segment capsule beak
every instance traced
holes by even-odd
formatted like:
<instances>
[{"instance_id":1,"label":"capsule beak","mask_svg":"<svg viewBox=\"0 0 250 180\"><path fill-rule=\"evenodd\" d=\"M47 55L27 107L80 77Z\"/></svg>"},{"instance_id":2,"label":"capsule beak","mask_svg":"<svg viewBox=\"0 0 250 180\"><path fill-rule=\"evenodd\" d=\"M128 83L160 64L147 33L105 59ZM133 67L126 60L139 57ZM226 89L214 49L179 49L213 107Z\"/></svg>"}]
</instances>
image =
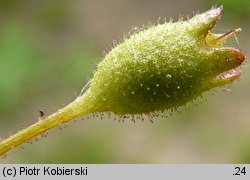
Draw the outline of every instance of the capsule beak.
<instances>
[{"instance_id":1,"label":"capsule beak","mask_svg":"<svg viewBox=\"0 0 250 180\"><path fill-rule=\"evenodd\" d=\"M231 48L232 52L232 54L234 54L237 60L237 64L236 62L237 66L239 66L245 61L246 57L243 52L240 51L234 48Z\"/></svg>"},{"instance_id":2,"label":"capsule beak","mask_svg":"<svg viewBox=\"0 0 250 180\"><path fill-rule=\"evenodd\" d=\"M213 7L209 10L201 14L199 14L195 16L189 20L189 24L191 24L191 33L198 38L198 39L203 37L207 35L209 31L210 30L215 26L217 22L221 17L222 12L223 8L223 6L219 6L221 7Z\"/></svg>"},{"instance_id":3,"label":"capsule beak","mask_svg":"<svg viewBox=\"0 0 250 180\"><path fill-rule=\"evenodd\" d=\"M217 8L213 8L206 12L200 15L195 16L191 20L197 24L196 31L198 28L198 34L195 35L202 41L201 45L204 49L206 51L210 54L211 62L211 67L214 67L210 70L212 77L212 83L211 83L213 87L217 86L221 86L230 83L239 78L241 74L236 68L244 62L246 58L245 54L241 51L233 47L225 47L226 41L231 37L241 32L241 28L233 29L228 31L223 34L219 34L211 33L211 31L221 17L221 12L222 14L223 6Z\"/></svg>"}]
</instances>

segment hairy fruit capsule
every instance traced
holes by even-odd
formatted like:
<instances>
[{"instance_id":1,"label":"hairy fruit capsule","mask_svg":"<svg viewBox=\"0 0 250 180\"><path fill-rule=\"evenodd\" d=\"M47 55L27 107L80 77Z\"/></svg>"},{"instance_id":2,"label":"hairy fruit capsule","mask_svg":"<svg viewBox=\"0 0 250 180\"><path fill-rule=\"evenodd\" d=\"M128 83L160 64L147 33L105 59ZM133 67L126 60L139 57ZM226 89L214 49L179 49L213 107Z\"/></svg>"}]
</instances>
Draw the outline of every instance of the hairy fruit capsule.
<instances>
[{"instance_id":1,"label":"hairy fruit capsule","mask_svg":"<svg viewBox=\"0 0 250 180\"><path fill-rule=\"evenodd\" d=\"M136 114L149 113L155 111L159 111L178 107L193 99L210 89L227 84L239 78L240 74L235 68L241 64L245 58L244 54L240 51L231 47L225 47L226 40L233 35L240 32L241 29L232 30L223 34L215 34L210 32L220 18L222 10L222 6L218 8L214 8L204 13L195 16L189 20L172 23L171 22L157 25L139 32L115 47L110 51L99 65L97 70L85 95L89 96L94 107L93 111L102 112L110 111L116 114Z\"/></svg>"},{"instance_id":2,"label":"hairy fruit capsule","mask_svg":"<svg viewBox=\"0 0 250 180\"><path fill-rule=\"evenodd\" d=\"M96 72L88 84L90 84L87 90L73 102L49 116L44 117L41 112L39 121L20 131L4 140L0 141L0 155L2 155L11 149L43 133L52 128L67 122L74 118L96 112L112 112L121 115L148 114L155 111L162 111L178 107L197 97L207 90L230 83L240 77L240 72L235 69L245 60L245 55L240 51L232 47L225 47L226 40L230 37L240 32L242 29L237 29L231 30L223 34L215 34L210 32L221 16L222 6L197 15L186 21L172 22L156 25L135 34L111 50L99 64Z\"/></svg>"}]
</instances>

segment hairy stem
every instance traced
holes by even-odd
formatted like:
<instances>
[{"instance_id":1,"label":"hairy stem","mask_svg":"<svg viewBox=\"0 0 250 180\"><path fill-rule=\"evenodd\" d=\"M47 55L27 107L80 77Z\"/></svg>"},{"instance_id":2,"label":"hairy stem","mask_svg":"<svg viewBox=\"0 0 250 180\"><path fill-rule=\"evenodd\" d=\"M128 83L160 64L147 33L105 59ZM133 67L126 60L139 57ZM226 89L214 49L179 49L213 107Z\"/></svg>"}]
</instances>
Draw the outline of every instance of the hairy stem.
<instances>
[{"instance_id":1,"label":"hairy stem","mask_svg":"<svg viewBox=\"0 0 250 180\"><path fill-rule=\"evenodd\" d=\"M86 115L92 112L91 108L92 107L87 105L90 103L87 103L88 97L85 93L84 95L76 99L76 100L65 107L59 110L55 113L47 117L43 118L37 122L24 129L13 135L5 139L0 142L0 156L4 154L15 147L22 144L27 141L43 133L52 128L69 121L73 119L82 115Z\"/></svg>"}]
</instances>

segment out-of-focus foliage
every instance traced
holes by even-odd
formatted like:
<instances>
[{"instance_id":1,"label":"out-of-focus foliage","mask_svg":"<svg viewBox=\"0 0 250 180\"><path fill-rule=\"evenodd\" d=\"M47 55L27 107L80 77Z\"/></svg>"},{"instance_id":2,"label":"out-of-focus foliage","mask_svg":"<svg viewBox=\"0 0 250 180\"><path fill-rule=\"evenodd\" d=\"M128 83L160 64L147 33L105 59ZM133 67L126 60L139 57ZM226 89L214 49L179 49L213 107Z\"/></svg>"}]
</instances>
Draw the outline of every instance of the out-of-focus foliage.
<instances>
[{"instance_id":1,"label":"out-of-focus foliage","mask_svg":"<svg viewBox=\"0 0 250 180\"><path fill-rule=\"evenodd\" d=\"M24 1L22 0L1 0L0 3L0 8L2 9L11 8L11 9L18 6L19 5Z\"/></svg>"},{"instance_id":2,"label":"out-of-focus foliage","mask_svg":"<svg viewBox=\"0 0 250 180\"><path fill-rule=\"evenodd\" d=\"M248 0L211 0L213 1L208 1L210 5L216 4L219 5L223 5L224 9L228 10L227 11L226 14L231 18L243 21L248 20L249 22L250 14L250 1Z\"/></svg>"},{"instance_id":3,"label":"out-of-focus foliage","mask_svg":"<svg viewBox=\"0 0 250 180\"><path fill-rule=\"evenodd\" d=\"M237 159L235 158L236 163L238 161L240 163L250 164L250 154L249 152L250 148L250 144L249 142L245 143L247 142L243 142L240 149L239 153L239 157L238 155Z\"/></svg>"},{"instance_id":4,"label":"out-of-focus foliage","mask_svg":"<svg viewBox=\"0 0 250 180\"><path fill-rule=\"evenodd\" d=\"M35 78L37 78L38 64L40 57L34 50L29 39L29 35L22 31L20 26L16 24L12 24L4 28L4 32L1 34L0 41L0 95L0 111L3 113L9 113L13 110L10 110L18 105L19 105L23 98L27 97L27 91L29 91L29 87L32 86L31 81Z\"/></svg>"},{"instance_id":5,"label":"out-of-focus foliage","mask_svg":"<svg viewBox=\"0 0 250 180\"><path fill-rule=\"evenodd\" d=\"M50 1L50 3L39 3L40 5L36 12L35 11L35 16L34 18L39 22L41 26L48 28L48 31L58 30L67 26L69 20L71 8L70 8L72 4L70 3L65 3L59 0L54 0L56 1Z\"/></svg>"}]
</instances>

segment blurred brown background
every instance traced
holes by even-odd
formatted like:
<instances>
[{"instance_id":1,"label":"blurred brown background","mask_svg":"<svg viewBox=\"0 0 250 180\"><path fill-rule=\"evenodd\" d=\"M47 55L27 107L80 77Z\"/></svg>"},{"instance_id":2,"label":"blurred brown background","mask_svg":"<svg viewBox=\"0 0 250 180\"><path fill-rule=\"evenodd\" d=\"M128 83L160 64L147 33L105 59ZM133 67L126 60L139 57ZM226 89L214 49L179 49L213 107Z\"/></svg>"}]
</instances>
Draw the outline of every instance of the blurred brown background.
<instances>
[{"instance_id":1,"label":"blurred brown background","mask_svg":"<svg viewBox=\"0 0 250 180\"><path fill-rule=\"evenodd\" d=\"M159 17L169 19L170 15L175 21L181 15L192 17L193 12L208 10L213 4L224 5L222 19L213 31L221 33L231 29L240 27L244 30L238 37L240 45L232 38L230 44L245 51L248 57L250 46L250 1L246 0L237 1L229 0L214 1L158 0L154 1L146 0L98 0L75 0L71 1L61 0L46 0L42 1L20 0L0 0L0 137L3 138L20 129L38 120L38 111L43 110L47 115L73 100L79 93L88 78L92 78L92 71L103 56L103 52L113 47L113 39L117 41L137 27L156 22ZM48 136L37 141L34 140L32 145L26 143L23 150L16 149L7 154L7 158L0 159L0 163L250 163L250 69L247 62L242 69L243 73L241 80L232 84L231 93L218 88L213 96L209 92L198 102L198 106L192 105L190 111L183 111L166 119L156 118L153 124L146 122L130 122L120 123L107 118L103 120L97 118L69 123L68 127L61 130L58 127L50 131Z\"/></svg>"}]
</instances>

